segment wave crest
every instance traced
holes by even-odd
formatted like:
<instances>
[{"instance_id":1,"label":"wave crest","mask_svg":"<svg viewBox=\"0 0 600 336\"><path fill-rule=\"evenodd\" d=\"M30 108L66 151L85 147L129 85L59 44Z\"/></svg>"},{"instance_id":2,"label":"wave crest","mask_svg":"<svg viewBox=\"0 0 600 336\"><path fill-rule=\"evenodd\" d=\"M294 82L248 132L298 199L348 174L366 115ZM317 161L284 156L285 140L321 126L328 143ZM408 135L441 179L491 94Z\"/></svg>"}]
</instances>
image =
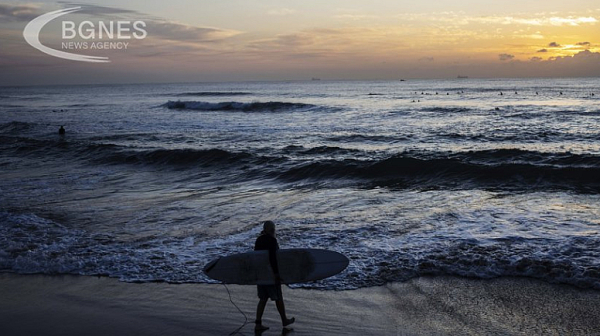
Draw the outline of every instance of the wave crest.
<instances>
[{"instance_id":1,"label":"wave crest","mask_svg":"<svg viewBox=\"0 0 600 336\"><path fill-rule=\"evenodd\" d=\"M208 97L215 96L240 96L249 95L252 93L246 92L239 92L231 91L233 92L213 91L205 91L201 92L187 92L176 94L175 95L175 96L182 97L190 97L197 96L201 97L204 96Z\"/></svg>"},{"instance_id":2,"label":"wave crest","mask_svg":"<svg viewBox=\"0 0 600 336\"><path fill-rule=\"evenodd\" d=\"M252 102L248 103L231 101L215 103L200 101L169 101L162 106L170 109L208 111L229 111L252 112L272 112L289 111L308 110L316 107L315 105L302 103L280 102L273 101L267 102Z\"/></svg>"}]
</instances>

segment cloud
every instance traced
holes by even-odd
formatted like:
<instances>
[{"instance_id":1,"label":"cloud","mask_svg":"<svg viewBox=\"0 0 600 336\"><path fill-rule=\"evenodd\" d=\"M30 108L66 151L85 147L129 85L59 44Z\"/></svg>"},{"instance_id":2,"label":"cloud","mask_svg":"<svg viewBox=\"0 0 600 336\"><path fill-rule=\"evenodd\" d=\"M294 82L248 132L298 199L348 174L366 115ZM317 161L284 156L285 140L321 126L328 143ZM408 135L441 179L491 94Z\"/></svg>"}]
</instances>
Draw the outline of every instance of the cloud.
<instances>
[{"instance_id":1,"label":"cloud","mask_svg":"<svg viewBox=\"0 0 600 336\"><path fill-rule=\"evenodd\" d=\"M547 78L554 77L596 77L600 76L600 52L592 52L588 50L581 51L572 56L552 57L544 60L534 57L523 60L512 60L508 62L483 63L479 62L467 63L459 67L457 67L458 71L464 72L468 71L473 77L477 76L482 77L543 77ZM438 69L439 73L445 69Z\"/></svg>"},{"instance_id":2,"label":"cloud","mask_svg":"<svg viewBox=\"0 0 600 336\"><path fill-rule=\"evenodd\" d=\"M579 46L583 46L590 47L591 45L591 43L589 42L579 42L575 44Z\"/></svg>"},{"instance_id":3,"label":"cloud","mask_svg":"<svg viewBox=\"0 0 600 336\"><path fill-rule=\"evenodd\" d=\"M28 4L24 5L18 5L0 4L0 21L29 21L40 15L39 9L37 6Z\"/></svg>"},{"instance_id":4,"label":"cloud","mask_svg":"<svg viewBox=\"0 0 600 336\"><path fill-rule=\"evenodd\" d=\"M539 53L544 53L548 52L548 50L544 48L536 51Z\"/></svg>"},{"instance_id":5,"label":"cloud","mask_svg":"<svg viewBox=\"0 0 600 336\"><path fill-rule=\"evenodd\" d=\"M97 16L104 16L122 14L128 14L145 15L137 11L119 8L113 7L109 7L96 5L83 3L79 3L65 2L59 1L59 3L68 7L82 7L80 11L76 12L79 14L87 14Z\"/></svg>"},{"instance_id":6,"label":"cloud","mask_svg":"<svg viewBox=\"0 0 600 336\"><path fill-rule=\"evenodd\" d=\"M548 58L548 60L541 62L546 66L551 66L558 69L558 68L569 69L584 68L589 69L587 75L593 75L597 76L600 75L600 52L593 52L589 50L584 50L577 53L572 56L557 56ZM537 62L539 60L535 57L529 60Z\"/></svg>"},{"instance_id":7,"label":"cloud","mask_svg":"<svg viewBox=\"0 0 600 336\"><path fill-rule=\"evenodd\" d=\"M82 10L77 13L98 16L108 16L113 17L121 15L144 21L146 25L145 29L148 33L148 38L156 40L164 40L189 43L198 42L212 42L222 40L240 34L241 32L233 30L209 27L200 27L161 19L155 17L151 17L146 14L133 10L95 5L63 2L61 3L71 6L81 6ZM171 48L174 45L170 44Z\"/></svg>"},{"instance_id":8,"label":"cloud","mask_svg":"<svg viewBox=\"0 0 600 336\"><path fill-rule=\"evenodd\" d=\"M399 48L403 46L401 39L402 35L397 35L388 29L365 27L346 27L348 28L330 29L310 29L288 34L281 34L274 37L251 41L246 45L250 50L264 52L270 55L282 55L299 52L306 53L314 53L323 54L328 52L330 56L334 56L344 54L351 57L365 54L372 55L377 52L383 53L392 48Z\"/></svg>"},{"instance_id":9,"label":"cloud","mask_svg":"<svg viewBox=\"0 0 600 336\"><path fill-rule=\"evenodd\" d=\"M132 41L126 53L110 52L110 57L115 67L127 70L124 65L142 58L148 67L158 67L167 64L180 64L199 57L213 58L220 61L228 54L233 54L239 49L229 38L244 33L240 31L217 27L205 27L176 22L133 10L102 6L83 4L59 2L65 8L81 6L81 10L68 15L69 20L75 19L95 21L99 20L108 21L125 20L133 22L138 20L144 22L147 35L144 39ZM47 55L39 56L23 40L21 27L13 29L3 29L0 33L0 64L7 54L19 54L19 64L35 64L39 58L52 65L56 65L57 61ZM31 5L10 5L0 4L0 21L28 21L44 13L49 12L55 7L51 7ZM56 30L48 29L41 32L41 40L53 47L60 46L60 33ZM109 51L98 51L104 53L108 56ZM16 47L11 44L17 40Z\"/></svg>"},{"instance_id":10,"label":"cloud","mask_svg":"<svg viewBox=\"0 0 600 336\"><path fill-rule=\"evenodd\" d=\"M374 15L356 14L338 14L340 15L336 15L333 17L337 19L348 20L355 20L355 21L367 19L373 19L378 17Z\"/></svg>"},{"instance_id":11,"label":"cloud","mask_svg":"<svg viewBox=\"0 0 600 336\"><path fill-rule=\"evenodd\" d=\"M548 48L549 47L557 48L562 46L556 42L552 42L548 44Z\"/></svg>"},{"instance_id":12,"label":"cloud","mask_svg":"<svg viewBox=\"0 0 600 336\"><path fill-rule=\"evenodd\" d=\"M537 14L542 17L533 17L527 18L508 16L500 17L502 16L497 16L478 18L470 18L469 21L484 23L492 23L506 25L513 25L518 24L532 26L562 26L566 25L573 26L578 26L582 24L594 24L599 21L593 17L576 17L572 16L564 17L547 17Z\"/></svg>"},{"instance_id":13,"label":"cloud","mask_svg":"<svg viewBox=\"0 0 600 336\"><path fill-rule=\"evenodd\" d=\"M146 29L149 38L155 38L173 41L192 42L206 42L224 39L239 34L240 32L232 30L208 27L199 27L176 22L159 19L154 17L150 17L146 14L133 10L120 8L86 4L67 2L58 2L66 6L81 6L82 10L76 13L104 17L110 16L117 19L119 15L134 18L146 22Z\"/></svg>"},{"instance_id":14,"label":"cloud","mask_svg":"<svg viewBox=\"0 0 600 336\"><path fill-rule=\"evenodd\" d=\"M511 60L516 56L509 54L503 53L498 55L500 60L502 61L506 61Z\"/></svg>"},{"instance_id":15,"label":"cloud","mask_svg":"<svg viewBox=\"0 0 600 336\"><path fill-rule=\"evenodd\" d=\"M148 35L154 38L158 38L175 41L202 42L216 41L228 38L240 34L241 32L233 30L221 29L217 28L199 27L178 23L167 21L151 21L146 22Z\"/></svg>"},{"instance_id":16,"label":"cloud","mask_svg":"<svg viewBox=\"0 0 600 336\"><path fill-rule=\"evenodd\" d=\"M463 12L450 12L418 13L402 14L395 17L405 20L446 22L458 25L480 24L499 25L503 25L548 26L569 26L594 25L600 21L596 17L588 16L550 16L556 13L534 13L527 15L516 13L512 15L498 16L470 16Z\"/></svg>"},{"instance_id":17,"label":"cloud","mask_svg":"<svg viewBox=\"0 0 600 336\"><path fill-rule=\"evenodd\" d=\"M281 8L279 9L272 9L267 12L268 15L279 16L285 16L290 15L296 13L296 10L294 9L285 8Z\"/></svg>"},{"instance_id":18,"label":"cloud","mask_svg":"<svg viewBox=\"0 0 600 336\"><path fill-rule=\"evenodd\" d=\"M584 62L593 62L596 66L597 69L600 69L600 52L592 52L589 50L584 50L572 56L563 56L565 57L558 56L553 60L560 62L569 62L573 61Z\"/></svg>"},{"instance_id":19,"label":"cloud","mask_svg":"<svg viewBox=\"0 0 600 336\"><path fill-rule=\"evenodd\" d=\"M260 50L267 51L271 52L281 50L288 50L297 49L314 43L314 37L311 35L306 33L300 32L301 33L285 34L279 35L272 39L269 39L254 41L248 44L248 47L253 50Z\"/></svg>"},{"instance_id":20,"label":"cloud","mask_svg":"<svg viewBox=\"0 0 600 336\"><path fill-rule=\"evenodd\" d=\"M527 34L515 35L512 37L521 38L536 39L540 40L545 38L544 35L543 35L538 32L538 33L531 34Z\"/></svg>"},{"instance_id":21,"label":"cloud","mask_svg":"<svg viewBox=\"0 0 600 336\"><path fill-rule=\"evenodd\" d=\"M599 21L596 18L592 17L574 17L570 16L572 17L567 17L563 18L559 17L551 17L549 20L550 24L556 26L568 25L573 26L577 26L580 24L594 24Z\"/></svg>"}]
</instances>

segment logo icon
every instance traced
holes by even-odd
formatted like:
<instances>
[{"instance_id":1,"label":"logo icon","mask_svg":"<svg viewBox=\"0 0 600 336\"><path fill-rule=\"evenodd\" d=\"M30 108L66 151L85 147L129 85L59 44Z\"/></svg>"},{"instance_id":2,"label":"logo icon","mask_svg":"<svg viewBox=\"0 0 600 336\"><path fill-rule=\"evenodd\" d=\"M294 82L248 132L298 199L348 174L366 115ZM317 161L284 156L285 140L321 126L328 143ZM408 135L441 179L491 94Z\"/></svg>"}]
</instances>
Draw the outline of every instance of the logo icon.
<instances>
[{"instance_id":1,"label":"logo icon","mask_svg":"<svg viewBox=\"0 0 600 336\"><path fill-rule=\"evenodd\" d=\"M44 14L34 19L28 23L23 32L23 35L28 44L41 51L49 55L60 58L77 61L106 63L111 61L107 57L91 56L72 53L56 50L48 47L42 44L39 39L39 33L44 26L51 21L61 16L81 10L81 7L74 7L55 11Z\"/></svg>"},{"instance_id":2,"label":"logo icon","mask_svg":"<svg viewBox=\"0 0 600 336\"><path fill-rule=\"evenodd\" d=\"M144 21L136 21L132 23L131 21L112 21L108 22L100 21L96 23L89 21L82 21L77 28L73 21L62 21L62 40L70 40L77 37L84 41L80 42L74 42L70 41L62 43L62 49L127 49L129 42L125 42L120 40L141 39L146 38L147 34L145 29L146 25ZM49 55L59 58L76 61L100 63L104 63L111 62L108 57L78 54L55 49L48 47L40 42L40 33L46 24L62 16L82 10L82 7L74 7L63 9L50 12L37 17L28 23L23 32L24 39L31 46ZM110 40L114 42L106 42L103 38ZM98 37L99 41L93 41ZM112 40L119 40L117 43Z\"/></svg>"}]
</instances>

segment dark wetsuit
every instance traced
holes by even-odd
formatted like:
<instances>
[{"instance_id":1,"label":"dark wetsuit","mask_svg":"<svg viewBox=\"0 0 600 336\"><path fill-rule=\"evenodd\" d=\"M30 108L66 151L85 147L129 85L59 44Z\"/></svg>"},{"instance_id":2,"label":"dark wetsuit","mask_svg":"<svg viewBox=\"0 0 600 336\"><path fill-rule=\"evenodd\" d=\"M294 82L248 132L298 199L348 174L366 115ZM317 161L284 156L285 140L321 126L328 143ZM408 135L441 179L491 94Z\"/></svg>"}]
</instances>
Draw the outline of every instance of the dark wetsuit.
<instances>
[{"instance_id":1,"label":"dark wetsuit","mask_svg":"<svg viewBox=\"0 0 600 336\"><path fill-rule=\"evenodd\" d=\"M279 246L276 238L268 234L262 234L256 240L254 249L255 251L262 250L269 250L269 262L275 274L279 274L279 268L278 268L276 252L279 248ZM269 298L274 301L282 299L281 287L280 283L276 285L258 285L258 295L260 299L265 300Z\"/></svg>"}]
</instances>

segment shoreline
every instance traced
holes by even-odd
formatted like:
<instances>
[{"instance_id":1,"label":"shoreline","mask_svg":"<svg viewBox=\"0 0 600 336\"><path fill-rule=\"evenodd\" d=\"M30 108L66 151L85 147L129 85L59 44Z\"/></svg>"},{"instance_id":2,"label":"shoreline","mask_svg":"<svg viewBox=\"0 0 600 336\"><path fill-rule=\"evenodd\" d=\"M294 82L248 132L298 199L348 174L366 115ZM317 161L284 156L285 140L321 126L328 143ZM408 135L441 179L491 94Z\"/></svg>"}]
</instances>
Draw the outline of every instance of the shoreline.
<instances>
[{"instance_id":1,"label":"shoreline","mask_svg":"<svg viewBox=\"0 0 600 336\"><path fill-rule=\"evenodd\" d=\"M271 328L262 335L374 335L530 335L534 334L557 335L587 335L600 334L600 290L580 289L569 285L551 284L536 279L522 278L472 279L448 276L415 278L405 282L387 284L383 286L344 291L284 288L284 297L289 317L297 317L292 330L283 332L275 306L271 301L266 307L263 323ZM231 304L225 286L217 284L124 283L113 278L69 275L22 275L11 273L0 273L0 324L5 335L228 335L242 325L245 317ZM255 286L227 285L233 301L247 315L249 323L240 330L240 335L253 335L254 315L257 301Z\"/></svg>"}]
</instances>

